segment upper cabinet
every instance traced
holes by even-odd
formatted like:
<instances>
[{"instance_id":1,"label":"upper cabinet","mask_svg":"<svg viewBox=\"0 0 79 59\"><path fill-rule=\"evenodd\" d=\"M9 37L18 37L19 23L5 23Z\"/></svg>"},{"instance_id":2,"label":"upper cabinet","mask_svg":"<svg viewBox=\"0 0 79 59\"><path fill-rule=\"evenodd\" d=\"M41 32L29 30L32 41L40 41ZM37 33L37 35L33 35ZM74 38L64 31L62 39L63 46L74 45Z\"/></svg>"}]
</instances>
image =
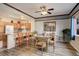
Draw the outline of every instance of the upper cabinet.
<instances>
[{"instance_id":1,"label":"upper cabinet","mask_svg":"<svg viewBox=\"0 0 79 59\"><path fill-rule=\"evenodd\" d=\"M26 23L26 25L25 25L27 30L31 30L31 23Z\"/></svg>"},{"instance_id":2,"label":"upper cabinet","mask_svg":"<svg viewBox=\"0 0 79 59\"><path fill-rule=\"evenodd\" d=\"M15 30L16 29L25 29L31 31L31 23L23 22L18 22L14 23Z\"/></svg>"},{"instance_id":3,"label":"upper cabinet","mask_svg":"<svg viewBox=\"0 0 79 59\"><path fill-rule=\"evenodd\" d=\"M16 21L6 22L0 21L0 32L4 32L6 24L7 25L13 25L15 30L22 29L20 30L25 29L27 31L31 31L31 23L27 22Z\"/></svg>"},{"instance_id":4,"label":"upper cabinet","mask_svg":"<svg viewBox=\"0 0 79 59\"><path fill-rule=\"evenodd\" d=\"M3 33L4 31L4 27L5 23L1 21L0 22L0 33Z\"/></svg>"}]
</instances>

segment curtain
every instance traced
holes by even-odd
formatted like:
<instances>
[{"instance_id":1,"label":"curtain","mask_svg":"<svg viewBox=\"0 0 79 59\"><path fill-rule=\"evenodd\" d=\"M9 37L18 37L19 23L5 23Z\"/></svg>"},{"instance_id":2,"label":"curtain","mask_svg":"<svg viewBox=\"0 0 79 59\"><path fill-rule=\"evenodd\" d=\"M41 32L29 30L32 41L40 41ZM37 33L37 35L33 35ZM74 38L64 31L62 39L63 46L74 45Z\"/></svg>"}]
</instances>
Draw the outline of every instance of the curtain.
<instances>
[{"instance_id":1,"label":"curtain","mask_svg":"<svg viewBox=\"0 0 79 59\"><path fill-rule=\"evenodd\" d=\"M71 36L72 40L75 40L76 32L77 32L76 25L77 21L76 23L76 19L73 15L71 18Z\"/></svg>"}]
</instances>

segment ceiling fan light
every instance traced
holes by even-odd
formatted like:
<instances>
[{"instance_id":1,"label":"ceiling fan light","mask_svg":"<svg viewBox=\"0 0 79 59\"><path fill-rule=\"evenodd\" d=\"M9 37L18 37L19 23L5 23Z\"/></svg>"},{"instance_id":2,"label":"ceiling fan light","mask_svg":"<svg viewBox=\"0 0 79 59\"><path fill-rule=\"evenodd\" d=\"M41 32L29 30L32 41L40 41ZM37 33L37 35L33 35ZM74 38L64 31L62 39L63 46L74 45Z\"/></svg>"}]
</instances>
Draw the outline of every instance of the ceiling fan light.
<instances>
[{"instance_id":1,"label":"ceiling fan light","mask_svg":"<svg viewBox=\"0 0 79 59\"><path fill-rule=\"evenodd\" d=\"M47 13L48 12L44 11L40 13L43 15L46 15Z\"/></svg>"}]
</instances>

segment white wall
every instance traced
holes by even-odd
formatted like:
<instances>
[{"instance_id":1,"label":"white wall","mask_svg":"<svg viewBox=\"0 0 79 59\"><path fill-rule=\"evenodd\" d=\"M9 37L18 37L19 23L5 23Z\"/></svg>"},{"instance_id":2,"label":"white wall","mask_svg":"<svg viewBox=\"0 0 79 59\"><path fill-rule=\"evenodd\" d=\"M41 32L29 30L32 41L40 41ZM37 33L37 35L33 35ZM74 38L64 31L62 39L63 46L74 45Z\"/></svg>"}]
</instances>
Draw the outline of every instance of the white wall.
<instances>
[{"instance_id":1,"label":"white wall","mask_svg":"<svg viewBox=\"0 0 79 59\"><path fill-rule=\"evenodd\" d=\"M62 30L66 28L70 28L70 19L63 19L63 20L52 20L52 21L56 21L56 35L58 35L58 36L62 35ZM49 21L37 21L35 22L35 29L38 33L43 33L44 32L44 22L49 22ZM51 21L50 22L51 22Z\"/></svg>"},{"instance_id":2,"label":"white wall","mask_svg":"<svg viewBox=\"0 0 79 59\"><path fill-rule=\"evenodd\" d=\"M35 22L35 31L36 31L40 34L44 32L43 30L44 26L43 22L41 21L39 22Z\"/></svg>"},{"instance_id":3,"label":"white wall","mask_svg":"<svg viewBox=\"0 0 79 59\"><path fill-rule=\"evenodd\" d=\"M68 19L64 19L66 20L57 20L56 23L56 35L61 36L62 36L62 30L66 28L70 28L70 20Z\"/></svg>"}]
</instances>

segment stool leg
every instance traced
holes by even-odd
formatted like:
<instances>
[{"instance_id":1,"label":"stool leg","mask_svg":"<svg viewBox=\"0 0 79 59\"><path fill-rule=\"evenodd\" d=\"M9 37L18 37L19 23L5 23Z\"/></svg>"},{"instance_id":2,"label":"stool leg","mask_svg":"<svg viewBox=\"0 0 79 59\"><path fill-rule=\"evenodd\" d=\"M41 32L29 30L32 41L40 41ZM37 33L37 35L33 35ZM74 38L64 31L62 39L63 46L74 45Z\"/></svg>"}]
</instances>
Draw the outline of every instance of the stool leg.
<instances>
[{"instance_id":1,"label":"stool leg","mask_svg":"<svg viewBox=\"0 0 79 59\"><path fill-rule=\"evenodd\" d=\"M26 38L26 47L29 48L29 38Z\"/></svg>"},{"instance_id":2,"label":"stool leg","mask_svg":"<svg viewBox=\"0 0 79 59\"><path fill-rule=\"evenodd\" d=\"M21 37L19 37L19 44L18 42L19 46L20 47L22 43L21 41Z\"/></svg>"}]
</instances>

